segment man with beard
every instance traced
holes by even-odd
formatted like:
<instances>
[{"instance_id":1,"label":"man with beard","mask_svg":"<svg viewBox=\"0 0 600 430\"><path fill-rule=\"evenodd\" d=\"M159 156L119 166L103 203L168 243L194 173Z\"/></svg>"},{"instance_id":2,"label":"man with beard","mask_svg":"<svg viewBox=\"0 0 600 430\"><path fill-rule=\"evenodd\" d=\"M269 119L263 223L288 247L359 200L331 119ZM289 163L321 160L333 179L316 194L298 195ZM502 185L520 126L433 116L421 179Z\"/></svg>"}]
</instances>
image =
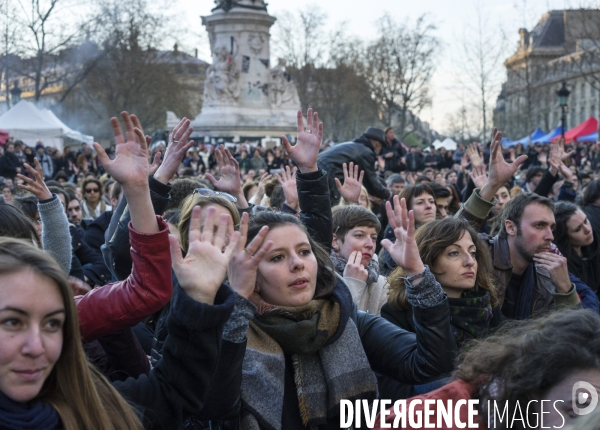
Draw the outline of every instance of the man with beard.
<instances>
[{"instance_id":1,"label":"man with beard","mask_svg":"<svg viewBox=\"0 0 600 430\"><path fill-rule=\"evenodd\" d=\"M482 235L488 245L503 315L510 319L525 319L556 305L576 306L579 302L576 289L569 276L566 257L560 256L553 242L554 238L553 231L555 224L553 201L533 193L522 193L507 203L500 214L502 221L500 233L492 238L486 235Z\"/></svg>"}]
</instances>

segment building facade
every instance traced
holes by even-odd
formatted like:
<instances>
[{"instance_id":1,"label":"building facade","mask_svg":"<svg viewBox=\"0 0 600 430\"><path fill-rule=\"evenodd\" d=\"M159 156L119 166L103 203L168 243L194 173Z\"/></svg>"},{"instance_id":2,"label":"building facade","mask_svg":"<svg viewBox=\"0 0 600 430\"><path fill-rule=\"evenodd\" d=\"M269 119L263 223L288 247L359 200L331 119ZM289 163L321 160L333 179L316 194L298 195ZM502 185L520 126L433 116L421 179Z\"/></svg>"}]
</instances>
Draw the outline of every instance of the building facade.
<instances>
[{"instance_id":1,"label":"building facade","mask_svg":"<svg viewBox=\"0 0 600 430\"><path fill-rule=\"evenodd\" d=\"M523 28L519 30L519 42L516 52L504 62L507 75L498 98L493 117L494 125L504 132L510 139L517 139L527 135L540 126L544 131L549 131L560 125L561 113L556 93L564 81L571 92L569 99L566 127L570 128L579 124L591 116L598 117L598 110L600 106L600 10L556 10L545 13L531 32Z\"/></svg>"}]
</instances>

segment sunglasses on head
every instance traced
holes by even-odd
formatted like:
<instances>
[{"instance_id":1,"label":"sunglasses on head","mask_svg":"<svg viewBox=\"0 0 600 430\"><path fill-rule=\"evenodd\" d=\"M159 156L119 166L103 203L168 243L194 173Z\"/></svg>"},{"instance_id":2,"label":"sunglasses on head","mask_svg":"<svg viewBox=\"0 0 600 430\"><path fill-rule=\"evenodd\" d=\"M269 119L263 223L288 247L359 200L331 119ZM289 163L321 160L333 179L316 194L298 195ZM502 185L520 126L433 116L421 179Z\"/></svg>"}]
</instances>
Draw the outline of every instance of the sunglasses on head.
<instances>
[{"instance_id":1,"label":"sunglasses on head","mask_svg":"<svg viewBox=\"0 0 600 430\"><path fill-rule=\"evenodd\" d=\"M194 190L194 194L198 194L204 196L221 196L233 203L237 203L237 198L227 193L216 191L206 188L198 188Z\"/></svg>"}]
</instances>

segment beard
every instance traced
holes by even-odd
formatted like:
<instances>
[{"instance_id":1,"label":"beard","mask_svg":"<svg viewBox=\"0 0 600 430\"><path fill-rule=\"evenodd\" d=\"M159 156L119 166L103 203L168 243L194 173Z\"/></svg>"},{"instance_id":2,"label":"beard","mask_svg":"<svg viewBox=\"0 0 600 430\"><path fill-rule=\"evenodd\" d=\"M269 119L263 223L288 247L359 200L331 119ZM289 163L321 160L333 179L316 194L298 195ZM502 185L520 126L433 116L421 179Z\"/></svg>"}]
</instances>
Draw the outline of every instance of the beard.
<instances>
[{"instance_id":1,"label":"beard","mask_svg":"<svg viewBox=\"0 0 600 430\"><path fill-rule=\"evenodd\" d=\"M517 251L522 258L529 262L533 262L534 254L536 252L531 252L531 251L527 249L526 243L522 235L517 234L517 235L514 242L516 251Z\"/></svg>"}]
</instances>

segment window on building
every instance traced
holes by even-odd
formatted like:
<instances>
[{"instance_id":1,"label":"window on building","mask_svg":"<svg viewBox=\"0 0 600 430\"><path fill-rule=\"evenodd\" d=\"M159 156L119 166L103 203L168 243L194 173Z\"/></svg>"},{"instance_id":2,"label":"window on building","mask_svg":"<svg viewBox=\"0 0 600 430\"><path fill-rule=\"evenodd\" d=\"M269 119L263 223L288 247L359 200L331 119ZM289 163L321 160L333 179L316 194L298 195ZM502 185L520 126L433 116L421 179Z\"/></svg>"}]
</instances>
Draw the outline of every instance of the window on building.
<instances>
[{"instance_id":1,"label":"window on building","mask_svg":"<svg viewBox=\"0 0 600 430\"><path fill-rule=\"evenodd\" d=\"M570 120L568 124L567 125L566 124L567 128L571 128L575 126L577 122L576 117L576 113L575 109L572 109L571 111Z\"/></svg>"},{"instance_id":2,"label":"window on building","mask_svg":"<svg viewBox=\"0 0 600 430\"><path fill-rule=\"evenodd\" d=\"M595 105L592 105L590 111L590 116L593 116L597 118L596 107Z\"/></svg>"},{"instance_id":3,"label":"window on building","mask_svg":"<svg viewBox=\"0 0 600 430\"><path fill-rule=\"evenodd\" d=\"M174 67L175 71L175 74L182 74L183 72L183 68L181 64L177 63Z\"/></svg>"},{"instance_id":4,"label":"window on building","mask_svg":"<svg viewBox=\"0 0 600 430\"><path fill-rule=\"evenodd\" d=\"M585 107L583 105L580 110L580 122L584 122L587 118L586 117Z\"/></svg>"}]
</instances>

